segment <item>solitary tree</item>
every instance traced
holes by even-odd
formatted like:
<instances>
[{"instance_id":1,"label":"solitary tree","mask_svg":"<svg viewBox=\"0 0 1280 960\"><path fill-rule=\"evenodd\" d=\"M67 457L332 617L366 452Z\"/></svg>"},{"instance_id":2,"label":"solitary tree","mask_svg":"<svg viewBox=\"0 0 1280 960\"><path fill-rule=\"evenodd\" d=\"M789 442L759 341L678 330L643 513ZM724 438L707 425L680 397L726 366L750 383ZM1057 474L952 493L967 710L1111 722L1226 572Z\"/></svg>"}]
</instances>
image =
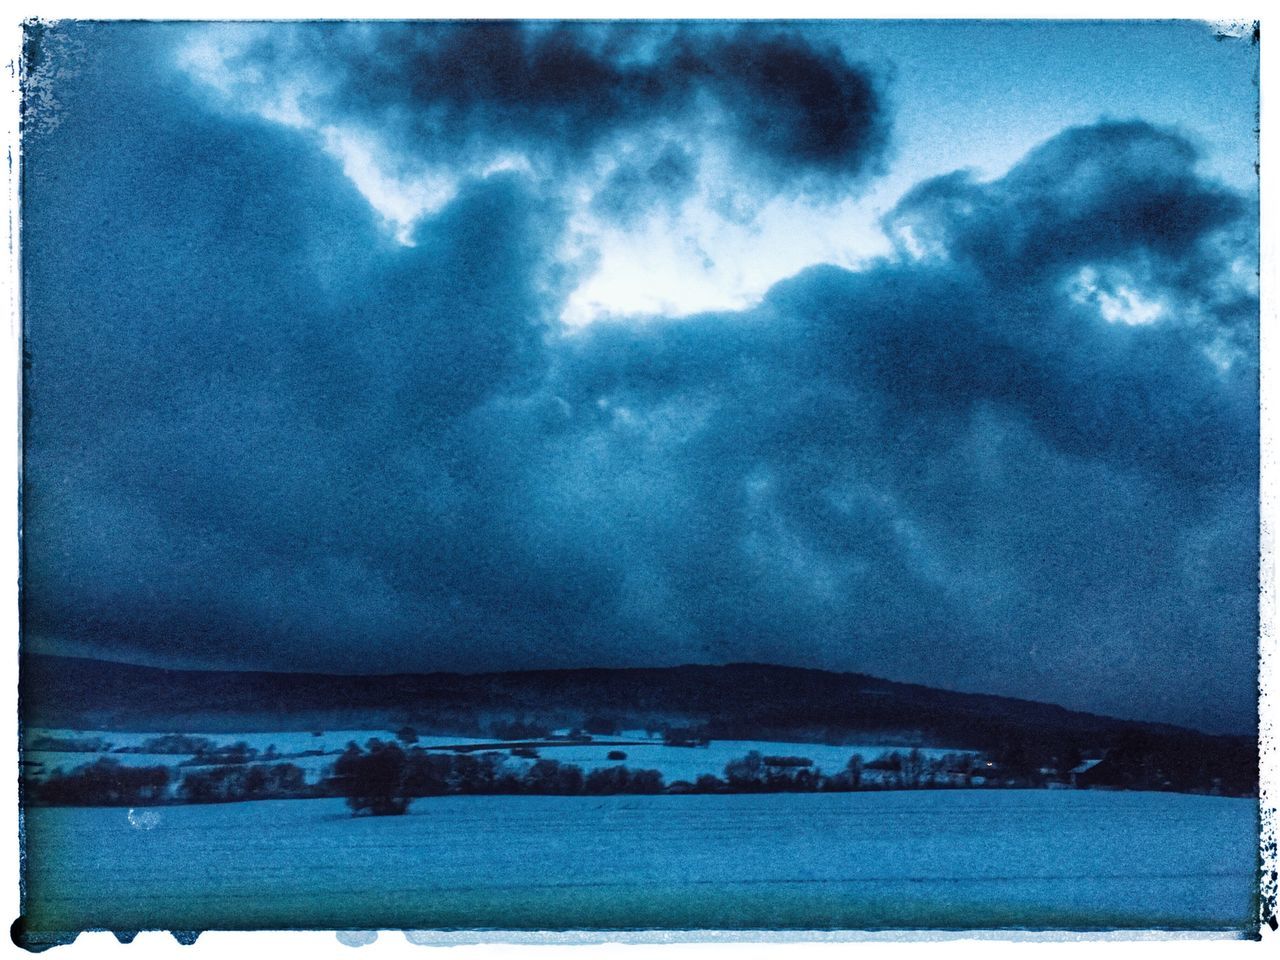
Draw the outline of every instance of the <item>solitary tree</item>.
<instances>
[{"instance_id":1,"label":"solitary tree","mask_svg":"<svg viewBox=\"0 0 1280 960\"><path fill-rule=\"evenodd\" d=\"M351 743L335 763L334 772L341 793L346 797L348 805L356 815L366 812L371 815L397 815L406 813L410 801L407 788L407 760L404 752L395 742L385 743L375 738L369 741L367 754Z\"/></svg>"}]
</instances>

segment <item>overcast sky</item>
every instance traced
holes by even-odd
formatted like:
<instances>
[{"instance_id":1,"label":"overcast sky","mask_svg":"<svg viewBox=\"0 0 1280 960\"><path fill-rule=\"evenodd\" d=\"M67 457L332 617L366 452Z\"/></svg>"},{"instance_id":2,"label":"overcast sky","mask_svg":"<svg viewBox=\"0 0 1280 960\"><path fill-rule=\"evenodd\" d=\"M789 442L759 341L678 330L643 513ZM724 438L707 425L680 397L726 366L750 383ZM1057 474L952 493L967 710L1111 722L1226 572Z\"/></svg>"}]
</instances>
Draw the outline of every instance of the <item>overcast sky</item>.
<instances>
[{"instance_id":1,"label":"overcast sky","mask_svg":"<svg viewBox=\"0 0 1280 960\"><path fill-rule=\"evenodd\" d=\"M32 27L23 150L25 386L23 625L30 649L167 665L372 672L761 661L838 669L1220 730L1250 730L1256 702L1257 338L1256 47L1197 24L846 23L806 25L150 24Z\"/></svg>"}]
</instances>

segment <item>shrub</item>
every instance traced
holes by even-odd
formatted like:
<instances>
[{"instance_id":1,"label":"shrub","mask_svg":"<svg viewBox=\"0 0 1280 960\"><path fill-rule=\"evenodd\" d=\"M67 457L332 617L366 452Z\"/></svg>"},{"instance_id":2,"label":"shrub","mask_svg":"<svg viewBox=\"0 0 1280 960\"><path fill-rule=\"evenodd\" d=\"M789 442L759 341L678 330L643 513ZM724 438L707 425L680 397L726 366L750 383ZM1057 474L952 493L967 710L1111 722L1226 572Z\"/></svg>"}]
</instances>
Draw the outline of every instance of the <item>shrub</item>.
<instances>
[{"instance_id":1,"label":"shrub","mask_svg":"<svg viewBox=\"0 0 1280 960\"><path fill-rule=\"evenodd\" d=\"M694 786L695 792L702 793L714 793L723 791L726 785L721 779L711 774L702 774L697 777Z\"/></svg>"},{"instance_id":2,"label":"shrub","mask_svg":"<svg viewBox=\"0 0 1280 960\"><path fill-rule=\"evenodd\" d=\"M505 758L501 753L494 751L487 751L478 755L458 754L451 757L449 783L452 792L466 794L491 794L497 792L500 777Z\"/></svg>"},{"instance_id":3,"label":"shrub","mask_svg":"<svg viewBox=\"0 0 1280 960\"><path fill-rule=\"evenodd\" d=\"M404 786L406 795L412 797L438 796L449 792L453 760L452 756L440 753L432 753L419 748L413 748L407 754Z\"/></svg>"},{"instance_id":4,"label":"shrub","mask_svg":"<svg viewBox=\"0 0 1280 960\"><path fill-rule=\"evenodd\" d=\"M664 782L663 776L659 770L653 769L642 769L630 771L629 792L639 794L656 794L663 792Z\"/></svg>"},{"instance_id":5,"label":"shrub","mask_svg":"<svg viewBox=\"0 0 1280 960\"><path fill-rule=\"evenodd\" d=\"M616 766L595 769L588 774L582 791L591 795L604 795L628 793L633 794L646 794L661 793L663 789L663 778L659 770L630 770L624 766Z\"/></svg>"},{"instance_id":6,"label":"shrub","mask_svg":"<svg viewBox=\"0 0 1280 960\"><path fill-rule=\"evenodd\" d=\"M892 772L899 772L902 768L902 755L896 751L882 754L874 759L864 764L865 769Z\"/></svg>"},{"instance_id":7,"label":"shrub","mask_svg":"<svg viewBox=\"0 0 1280 960\"><path fill-rule=\"evenodd\" d=\"M496 721L491 724L491 732L495 738L505 740L522 740L541 739L550 735L550 729L544 725L522 721Z\"/></svg>"},{"instance_id":8,"label":"shrub","mask_svg":"<svg viewBox=\"0 0 1280 960\"><path fill-rule=\"evenodd\" d=\"M710 741L699 731L692 728L668 728L663 731L664 744L668 746L680 746L685 747L706 746Z\"/></svg>"},{"instance_id":9,"label":"shrub","mask_svg":"<svg viewBox=\"0 0 1280 960\"><path fill-rule=\"evenodd\" d=\"M99 753L108 751L111 745L102 738L98 737L90 738L68 738L43 735L36 737L27 744L27 749L34 751L90 753Z\"/></svg>"},{"instance_id":10,"label":"shrub","mask_svg":"<svg viewBox=\"0 0 1280 960\"><path fill-rule=\"evenodd\" d=\"M812 759L796 756L763 756L763 763L767 766L773 767L794 768L811 767L813 763Z\"/></svg>"},{"instance_id":11,"label":"shrub","mask_svg":"<svg viewBox=\"0 0 1280 960\"><path fill-rule=\"evenodd\" d=\"M227 765L238 766L250 763L258 757L258 751L242 740L233 744L225 745L210 746L196 751L192 757L181 764L195 766Z\"/></svg>"},{"instance_id":12,"label":"shrub","mask_svg":"<svg viewBox=\"0 0 1280 960\"><path fill-rule=\"evenodd\" d=\"M418 743L419 737L415 729L411 726L405 725L396 732L396 738L406 745L412 745Z\"/></svg>"},{"instance_id":13,"label":"shrub","mask_svg":"<svg viewBox=\"0 0 1280 960\"><path fill-rule=\"evenodd\" d=\"M192 755L214 750L216 745L209 738L178 734L168 734L146 739L141 745L116 748L115 753L125 753Z\"/></svg>"},{"instance_id":14,"label":"shrub","mask_svg":"<svg viewBox=\"0 0 1280 960\"><path fill-rule=\"evenodd\" d=\"M757 790L762 788L765 770L762 754L753 750L743 757L730 761L725 768L725 779L729 786L735 790Z\"/></svg>"},{"instance_id":15,"label":"shrub","mask_svg":"<svg viewBox=\"0 0 1280 960\"><path fill-rule=\"evenodd\" d=\"M589 734L610 736L618 732L618 723L616 719L599 715L594 715L585 719L583 723L583 730Z\"/></svg>"},{"instance_id":16,"label":"shrub","mask_svg":"<svg viewBox=\"0 0 1280 960\"><path fill-rule=\"evenodd\" d=\"M265 799L288 799L308 795L303 770L295 764L279 763L275 764L256 764L249 766L222 765L203 770L192 770L185 774L178 788L178 798L191 803L232 802Z\"/></svg>"},{"instance_id":17,"label":"shrub","mask_svg":"<svg viewBox=\"0 0 1280 960\"><path fill-rule=\"evenodd\" d=\"M863 760L861 754L853 754L850 758L846 766L846 771L849 776L851 785L853 789L857 789L861 786L863 770Z\"/></svg>"},{"instance_id":18,"label":"shrub","mask_svg":"<svg viewBox=\"0 0 1280 960\"><path fill-rule=\"evenodd\" d=\"M122 765L117 759L102 757L90 764L79 766L69 773L56 772L43 781L35 781L30 784L32 799L37 802L56 805L96 806L137 805L161 802L165 799L170 779L169 769L163 766L133 767Z\"/></svg>"},{"instance_id":19,"label":"shrub","mask_svg":"<svg viewBox=\"0 0 1280 960\"><path fill-rule=\"evenodd\" d=\"M570 764L564 764L552 759L540 759L527 771L521 783L522 791L537 794L560 795L574 795L584 792L584 777L580 767Z\"/></svg>"}]
</instances>

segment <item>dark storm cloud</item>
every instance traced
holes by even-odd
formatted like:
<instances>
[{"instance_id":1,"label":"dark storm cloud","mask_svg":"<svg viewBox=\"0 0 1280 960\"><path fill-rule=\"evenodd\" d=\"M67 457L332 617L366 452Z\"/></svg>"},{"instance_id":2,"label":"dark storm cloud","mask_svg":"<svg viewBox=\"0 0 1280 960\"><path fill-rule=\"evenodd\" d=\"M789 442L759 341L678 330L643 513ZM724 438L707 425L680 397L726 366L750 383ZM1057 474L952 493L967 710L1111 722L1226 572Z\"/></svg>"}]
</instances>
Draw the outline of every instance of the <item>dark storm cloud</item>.
<instances>
[{"instance_id":1,"label":"dark storm cloud","mask_svg":"<svg viewBox=\"0 0 1280 960\"><path fill-rule=\"evenodd\" d=\"M982 184L963 172L935 178L913 189L890 216L890 225L917 225L931 242L941 243L954 259L970 261L995 278L1019 284L1072 262L1130 256L1143 251L1169 258L1184 257L1204 234L1236 218L1242 211L1242 199L1225 188L1200 179L1195 173L1196 148L1182 136L1136 120L1069 129L1035 150L995 184Z\"/></svg>"},{"instance_id":2,"label":"dark storm cloud","mask_svg":"<svg viewBox=\"0 0 1280 960\"><path fill-rule=\"evenodd\" d=\"M908 222L936 248L930 256L901 255L859 272L817 267L776 286L756 310L662 323L598 325L569 343L557 386L588 422L583 436L613 436L609 471L628 465L679 477L677 520L656 539L680 608L690 610L711 657L749 645L759 659L784 659L801 644L816 658L870 658L892 673L929 682L941 659L952 681L986 689L1005 676L1070 702L1102 674L1122 690L1145 689L1145 703L1213 723L1251 706L1255 589L1257 430L1256 300L1241 288L1221 284L1237 258L1256 264L1256 239L1237 229L1242 201L1194 174L1195 153L1181 137L1133 122L1066 131L994 183L965 182L963 203L923 203L953 190L957 177L924 184L889 216L891 228ZM1131 284L1162 305L1155 321L1133 325L1101 315L1097 293L1080 294L1082 270L1103 288ZM1090 693L1096 707L1125 713L1124 695ZM1031 223L1024 237L1010 237L1006 225ZM753 537L774 552L764 558L749 547ZM1169 226L1183 212L1196 229ZM1170 209L1152 216L1153 196ZM1209 678L1194 662L1215 664Z\"/></svg>"},{"instance_id":3,"label":"dark storm cloud","mask_svg":"<svg viewBox=\"0 0 1280 960\"><path fill-rule=\"evenodd\" d=\"M881 80L808 31L779 27L762 30L698 24L640 26L473 22L368 26L299 25L279 40L275 34L250 46L231 66L319 78L307 105L325 118L368 123L393 134L397 146L415 157L482 162L503 151L520 151L560 172L614 151L635 138L712 139L732 152L739 176L753 175L777 188L819 189L848 182L879 166L889 127ZM691 157L667 150L650 173L687 179ZM615 193L627 184L627 174L613 181Z\"/></svg>"},{"instance_id":4,"label":"dark storm cloud","mask_svg":"<svg viewBox=\"0 0 1280 960\"><path fill-rule=\"evenodd\" d=\"M83 27L104 56L60 92L61 124L27 144L25 191L24 631L35 647L160 662L364 671L753 660L807 664L1056 701L1092 709L1240 729L1252 722L1256 614L1257 296L1232 276L1256 269L1252 208L1196 173L1196 153L1178 134L1128 122L1065 131L991 184L958 175L921 185L887 219L903 250L859 272L819 266L780 284L753 310L560 330L556 318L575 279L553 258L567 217L556 192L520 173L474 179L405 246L388 241L363 198L301 137L274 125L199 112L161 59L174 28ZM658 54L629 39L615 63L604 38L495 31L491 78L459 61L450 88L462 114L527 135L562 109L569 144L588 145L631 107L591 107L579 92L554 109L557 69L646 74ZM498 100L508 61L541 91L505 119ZM681 183L679 154L663 169L640 163L631 193ZM395 31L403 58L427 55ZM1139 317L1126 290L1160 310Z\"/></svg>"},{"instance_id":5,"label":"dark storm cloud","mask_svg":"<svg viewBox=\"0 0 1280 960\"><path fill-rule=\"evenodd\" d=\"M267 124L221 122L198 115L120 30L99 38L136 64L125 72L108 55L62 98L62 126L28 150L26 245L26 316L25 619L30 631L127 650L227 661L236 651L287 667L289 643L311 644L335 633L335 661L354 666L366 645L394 647L453 609L441 601L425 612L405 589L406 566L386 558L450 559L450 571L500 566L484 549L468 552L475 457L454 420L498 392L521 389L546 363L540 346L557 277L547 261L546 206L506 176L469 187L406 248L386 243L365 203L331 164ZM416 592L431 598L439 578L430 567L417 572Z\"/></svg>"},{"instance_id":6,"label":"dark storm cloud","mask_svg":"<svg viewBox=\"0 0 1280 960\"><path fill-rule=\"evenodd\" d=\"M941 245L946 263L914 268L887 286L872 275L843 278L845 301L859 303L871 319L860 324L852 361L879 374L882 388L906 405L932 404L952 410L991 400L1019 407L1047 440L1067 452L1175 474L1193 484L1247 480L1256 468L1256 460L1239 458L1256 440L1256 388L1249 376L1256 350L1256 305L1251 294L1220 294L1214 287L1229 265L1220 244L1222 228L1241 221L1243 198L1196 175L1197 152L1184 137L1140 122L1105 123L1065 131L1031 153L1000 180L984 185L960 174L939 178L913 189L886 219L890 233L912 229L918 243ZM1103 284L1145 288L1170 301L1164 317L1150 326L1099 322L1096 303L1067 295L1084 269ZM1223 376L1204 355L1215 341L1245 354L1232 376ZM876 286L892 288L894 302L933 302L934 307L913 312L882 303ZM1236 233L1236 255L1254 258L1257 241Z\"/></svg>"}]
</instances>

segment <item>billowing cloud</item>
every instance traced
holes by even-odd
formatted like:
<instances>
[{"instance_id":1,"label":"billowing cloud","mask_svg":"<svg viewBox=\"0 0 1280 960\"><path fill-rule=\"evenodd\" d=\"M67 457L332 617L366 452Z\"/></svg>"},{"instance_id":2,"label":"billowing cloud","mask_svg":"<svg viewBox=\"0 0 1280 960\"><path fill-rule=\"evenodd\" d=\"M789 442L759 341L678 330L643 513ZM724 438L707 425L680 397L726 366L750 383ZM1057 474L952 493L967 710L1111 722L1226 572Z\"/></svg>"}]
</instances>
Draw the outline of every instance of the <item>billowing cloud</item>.
<instances>
[{"instance_id":1,"label":"billowing cloud","mask_svg":"<svg viewBox=\"0 0 1280 960\"><path fill-rule=\"evenodd\" d=\"M810 39L803 31L684 24L653 27L471 22L424 25L295 25L286 29L230 27L230 33L200 34L186 50L185 61L228 93L284 117L310 117L312 122L376 127L400 150L421 160L481 168L510 153L564 175L581 165L604 161L635 134L713 141L751 171L776 184L805 184L815 177L848 183L881 160L888 127L880 83L866 67L849 62L837 47Z\"/></svg>"},{"instance_id":2,"label":"billowing cloud","mask_svg":"<svg viewBox=\"0 0 1280 960\"><path fill-rule=\"evenodd\" d=\"M685 478L683 522L735 530L670 578L698 593L685 606L710 613L702 637L723 625L763 646L762 659L783 659L795 644L893 662L895 675L927 676L940 655L975 687L1004 672L1034 670L1066 700L1100 669L1132 690L1155 665L1217 649L1215 670L1227 667L1242 706L1251 699L1257 449L1256 286L1238 267L1256 256L1247 231L1239 232L1241 200L1195 175L1195 152L1176 135L1138 123L1068 130L995 182L965 184L965 203L925 206L959 178L921 185L887 218L892 229L906 222L935 238L928 256L914 246L861 272L819 267L775 287L758 310L674 322L597 326L572 341L561 385L625 451L617 460L655 466L654 457L678 457L669 473ZM1091 270L1095 289L1119 276L1162 311L1142 324L1122 323L1097 296L1081 296L1081 275ZM1040 234L1065 238L1051 246L973 244L971 236L1006 236L998 227L1020 204ZM1117 221L1114 206L1089 231L1078 212L1101 209L1096 195L1129 198L1135 215ZM1227 680L1197 672L1179 696L1201 701L1194 689L1211 686L1225 696ZM1208 561L1204 536L1238 537L1234 551ZM677 526L654 543L663 557L691 536ZM1171 208L1161 217L1140 215L1144 188ZM1154 145L1164 153L1162 171L1132 161ZM1182 209L1197 228L1170 237L1168 223ZM706 591L707 570L739 589ZM742 592L762 605L743 620ZM767 591L782 586L793 602L785 603ZM654 433L674 441L654 449Z\"/></svg>"},{"instance_id":3,"label":"billowing cloud","mask_svg":"<svg viewBox=\"0 0 1280 960\"><path fill-rule=\"evenodd\" d=\"M1196 177L1197 150L1184 136L1137 121L1109 122L1068 130L1033 151L996 183L981 184L962 172L934 179L915 187L892 214L890 226L908 243L940 246L951 257L978 265L987 273L1022 285L1030 272L1058 269L1062 264L1109 257L1131 257L1138 251L1173 259L1185 255L1201 235L1238 217L1242 202L1236 194Z\"/></svg>"},{"instance_id":4,"label":"billowing cloud","mask_svg":"<svg viewBox=\"0 0 1280 960\"><path fill-rule=\"evenodd\" d=\"M580 164L627 126L717 103L721 138L746 138L766 108L792 114L790 144L759 143L753 158L770 177L868 169L883 118L857 112L860 72L817 44L731 32L525 32L501 25L464 59L459 36L352 26L326 109L398 132L406 156L432 157L428 122L461 151L453 192L396 242L338 156L258 111L200 109L206 94L171 64L186 27L87 27L103 56L60 92L60 123L28 143L24 230L27 351L23 626L33 647L153 662L341 670L420 670L761 660L844 669L1222 728L1252 723L1256 615L1257 371L1256 211L1251 201L1204 177L1186 136L1140 122L1105 122L1061 132L993 181L960 173L919 184L884 218L894 251L856 269L817 265L771 287L755 306L676 317L615 318L573 330L559 320L582 275L563 253L577 215L538 163ZM691 154L666 142L612 171L595 200L622 223L629 202L652 208L690 188ZM546 155L473 173L469 158L519 136ZM787 63L794 86L770 82L772 64ZM530 87L526 103L508 106L509 85ZM836 118L810 110L837 91ZM289 75L258 50L268 76Z\"/></svg>"},{"instance_id":5,"label":"billowing cloud","mask_svg":"<svg viewBox=\"0 0 1280 960\"><path fill-rule=\"evenodd\" d=\"M883 77L851 59L819 30L715 24L625 25L475 22L435 24L232 24L192 28L182 35L173 62L196 83L199 98L225 111L262 117L299 132L332 156L381 217L389 233L407 245L420 221L439 212L467 183L507 170L516 170L562 201L570 218L562 252L580 274L578 288L562 307L562 319L581 323L618 310L695 312L708 307L739 307L755 301L773 281L791 273L816 251L851 260L866 252L869 238L835 234L850 217L844 201L884 167L890 127ZM825 218L828 226L807 239L786 228L787 215L794 207ZM644 259L645 284L634 283L636 259ZM744 253L754 254L750 272L736 266ZM815 233L816 218L809 215L805 232Z\"/></svg>"}]
</instances>

